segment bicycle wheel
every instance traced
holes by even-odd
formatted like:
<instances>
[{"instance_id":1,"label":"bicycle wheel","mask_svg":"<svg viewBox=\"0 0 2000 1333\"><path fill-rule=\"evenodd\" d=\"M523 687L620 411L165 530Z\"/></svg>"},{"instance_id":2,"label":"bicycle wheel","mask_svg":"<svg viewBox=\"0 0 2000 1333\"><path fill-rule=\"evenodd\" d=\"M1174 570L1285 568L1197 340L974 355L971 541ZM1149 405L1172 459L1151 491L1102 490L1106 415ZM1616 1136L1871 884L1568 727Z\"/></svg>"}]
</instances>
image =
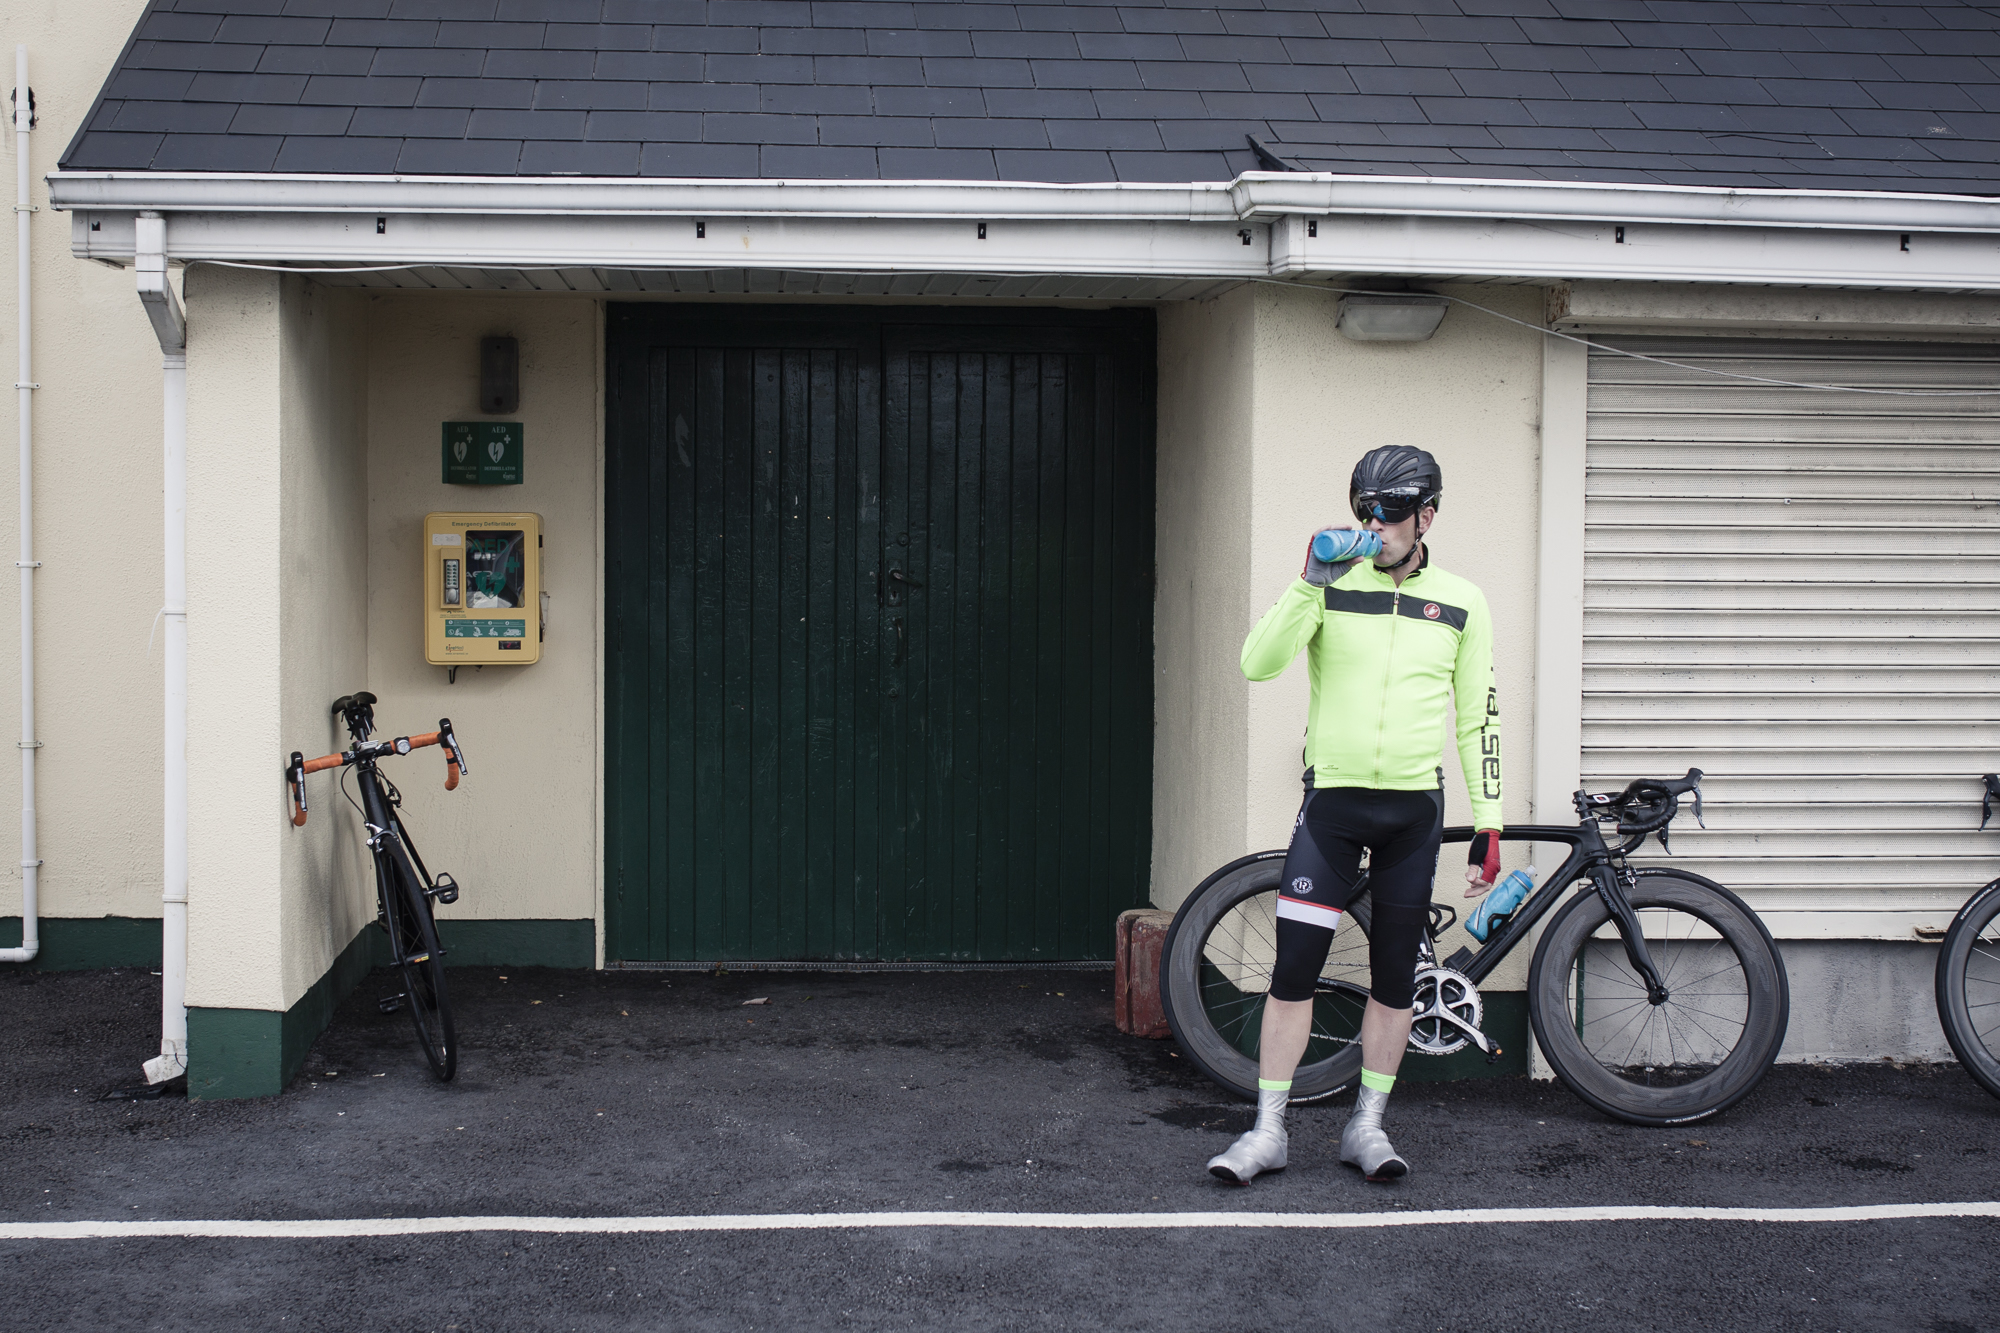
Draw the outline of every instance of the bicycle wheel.
<instances>
[{"instance_id":1,"label":"bicycle wheel","mask_svg":"<svg viewBox=\"0 0 2000 1333\"><path fill-rule=\"evenodd\" d=\"M2000 1097L2000 880L1995 880L1972 897L1958 913L1943 942L1936 970L1935 990L1938 1013L1945 1035L1963 1067L1989 1092Z\"/></svg>"},{"instance_id":2,"label":"bicycle wheel","mask_svg":"<svg viewBox=\"0 0 2000 1333\"><path fill-rule=\"evenodd\" d=\"M404 1008L410 1014L426 1059L440 1081L450 1081L455 1074L456 1042L443 965L430 903L402 845L391 836L377 873L387 873L387 881L381 884L393 958L404 985Z\"/></svg>"},{"instance_id":3,"label":"bicycle wheel","mask_svg":"<svg viewBox=\"0 0 2000 1333\"><path fill-rule=\"evenodd\" d=\"M1664 1003L1652 1004L1607 908L1594 890L1581 893L1560 909L1543 934L1532 963L1529 982L1530 1017L1540 1049L1570 1090L1597 1110L1632 1123L1658 1126L1688 1122L1716 1114L1747 1095L1774 1062L1785 1033L1789 1007L1788 980L1778 951L1761 921L1740 899L1720 885L1681 870L1639 869L1630 896L1651 955L1669 991Z\"/></svg>"},{"instance_id":4,"label":"bicycle wheel","mask_svg":"<svg viewBox=\"0 0 2000 1333\"><path fill-rule=\"evenodd\" d=\"M1162 955L1160 989L1165 1016L1184 1054L1207 1076L1240 1098L1256 1099L1262 1015L1276 953L1276 904L1285 853L1276 851L1238 860L1212 874L1182 904L1169 931ZM1314 1002L1312 1035L1293 1081L1292 1103L1307 1103L1330 1097L1356 1080L1361 1067L1360 1022L1367 1001L1369 901L1364 891L1349 908L1320 977Z\"/></svg>"}]
</instances>

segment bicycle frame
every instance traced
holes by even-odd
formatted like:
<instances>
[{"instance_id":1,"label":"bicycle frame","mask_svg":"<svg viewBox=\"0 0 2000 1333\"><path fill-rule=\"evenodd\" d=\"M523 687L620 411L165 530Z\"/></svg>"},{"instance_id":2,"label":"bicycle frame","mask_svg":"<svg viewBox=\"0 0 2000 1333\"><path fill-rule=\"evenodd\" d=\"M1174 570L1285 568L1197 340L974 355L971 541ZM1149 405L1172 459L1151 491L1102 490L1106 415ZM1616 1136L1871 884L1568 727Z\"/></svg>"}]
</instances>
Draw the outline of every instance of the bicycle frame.
<instances>
[{"instance_id":1,"label":"bicycle frame","mask_svg":"<svg viewBox=\"0 0 2000 1333\"><path fill-rule=\"evenodd\" d=\"M1615 920L1627 955L1636 973L1646 981L1649 998L1657 1005L1668 995L1643 936L1643 932L1614 868L1644 840L1644 834L1615 847L1606 842L1595 819L1587 819L1578 826L1513 825L1499 835L1502 841L1565 844L1572 849L1566 859L1476 951L1462 948L1443 964L1465 975L1478 985L1499 963L1561 901L1565 889L1587 874ZM1444 829L1443 844L1470 842L1476 831L1467 825Z\"/></svg>"}]
</instances>

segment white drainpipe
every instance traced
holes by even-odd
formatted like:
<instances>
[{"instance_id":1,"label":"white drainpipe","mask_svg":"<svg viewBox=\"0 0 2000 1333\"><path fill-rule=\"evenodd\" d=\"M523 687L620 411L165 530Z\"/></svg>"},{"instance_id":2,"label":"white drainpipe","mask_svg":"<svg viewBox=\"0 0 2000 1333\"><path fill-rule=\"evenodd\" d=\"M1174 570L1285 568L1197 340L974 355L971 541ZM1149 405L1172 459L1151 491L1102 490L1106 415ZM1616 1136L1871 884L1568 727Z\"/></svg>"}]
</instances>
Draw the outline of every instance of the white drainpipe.
<instances>
[{"instance_id":1,"label":"white drainpipe","mask_svg":"<svg viewBox=\"0 0 2000 1333\"><path fill-rule=\"evenodd\" d=\"M32 364L30 287L31 273L31 214L29 134L34 124L28 82L26 45L17 45L14 118L17 170L17 255L18 357L19 547L21 694L22 853L22 946L0 950L0 962L30 962L39 954L39 916L35 756L40 743L35 737L33 570L39 565L33 558L32 503Z\"/></svg>"},{"instance_id":2,"label":"white drainpipe","mask_svg":"<svg viewBox=\"0 0 2000 1333\"><path fill-rule=\"evenodd\" d=\"M161 612L165 630L164 789L164 858L162 932L162 1034L160 1055L144 1063L148 1082L160 1083L186 1072L187 1026L186 1014L188 843L187 792L186 458L186 329L184 313L166 272L165 221L159 213L141 213L136 224L136 268L138 294L153 325L163 353L165 550L164 604Z\"/></svg>"}]
</instances>

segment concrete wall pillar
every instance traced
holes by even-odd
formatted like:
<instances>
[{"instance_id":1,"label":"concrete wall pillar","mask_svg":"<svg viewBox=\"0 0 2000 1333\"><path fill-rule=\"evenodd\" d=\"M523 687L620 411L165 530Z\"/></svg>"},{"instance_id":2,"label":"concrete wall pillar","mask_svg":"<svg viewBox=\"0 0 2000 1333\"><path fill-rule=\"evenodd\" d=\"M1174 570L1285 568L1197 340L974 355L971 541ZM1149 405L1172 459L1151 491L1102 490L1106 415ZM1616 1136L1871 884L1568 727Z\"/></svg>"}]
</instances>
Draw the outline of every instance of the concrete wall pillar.
<instances>
[{"instance_id":1,"label":"concrete wall pillar","mask_svg":"<svg viewBox=\"0 0 2000 1333\"><path fill-rule=\"evenodd\" d=\"M320 778L308 827L290 826L280 770L288 752L324 753L346 741L327 711L332 697L366 687L365 383L359 294L327 290L295 276L198 267L188 274L189 347L188 518L190 941L188 988L191 1096L263 1096L281 1091L344 990L366 970L373 896L352 813Z\"/></svg>"}]
</instances>

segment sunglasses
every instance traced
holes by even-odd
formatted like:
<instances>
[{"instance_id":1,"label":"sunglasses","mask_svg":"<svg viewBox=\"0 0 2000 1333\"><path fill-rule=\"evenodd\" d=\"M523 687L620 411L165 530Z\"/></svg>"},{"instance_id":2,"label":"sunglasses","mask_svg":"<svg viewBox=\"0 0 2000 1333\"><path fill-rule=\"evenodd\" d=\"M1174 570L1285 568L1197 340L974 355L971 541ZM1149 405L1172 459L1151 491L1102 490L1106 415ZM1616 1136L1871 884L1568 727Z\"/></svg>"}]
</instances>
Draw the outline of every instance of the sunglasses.
<instances>
[{"instance_id":1,"label":"sunglasses","mask_svg":"<svg viewBox=\"0 0 2000 1333\"><path fill-rule=\"evenodd\" d=\"M1377 519L1388 524L1400 523L1416 512L1421 506L1421 496L1411 493L1379 493L1355 495L1351 504L1357 519L1363 523Z\"/></svg>"}]
</instances>

